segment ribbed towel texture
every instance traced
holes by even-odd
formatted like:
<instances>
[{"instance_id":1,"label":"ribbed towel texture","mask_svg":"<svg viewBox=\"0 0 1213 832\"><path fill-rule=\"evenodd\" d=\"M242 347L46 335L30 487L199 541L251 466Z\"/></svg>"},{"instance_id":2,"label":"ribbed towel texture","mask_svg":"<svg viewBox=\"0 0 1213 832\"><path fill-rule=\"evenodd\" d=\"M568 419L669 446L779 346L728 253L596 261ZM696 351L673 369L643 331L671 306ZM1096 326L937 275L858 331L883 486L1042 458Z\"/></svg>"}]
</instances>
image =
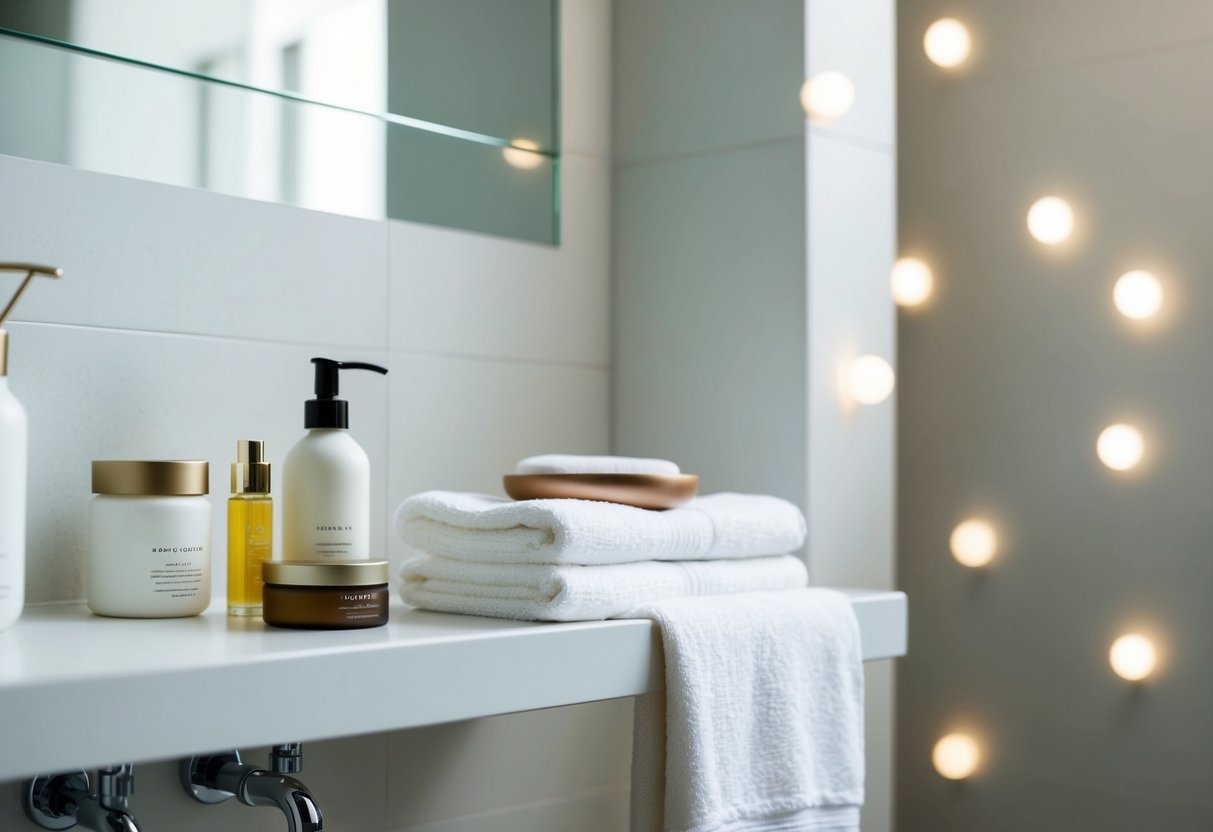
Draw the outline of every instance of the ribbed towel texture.
<instances>
[{"instance_id":1,"label":"ribbed towel texture","mask_svg":"<svg viewBox=\"0 0 1213 832\"><path fill-rule=\"evenodd\" d=\"M767 556L792 552L802 547L806 533L805 519L797 506L773 496L724 493L696 498L681 507L659 512L605 502L562 499L516 501L484 495L431 490L406 499L395 516L396 530L406 543L429 554L450 559L490 563L607 565L643 561L674 561Z\"/></svg>"},{"instance_id":2,"label":"ribbed towel texture","mask_svg":"<svg viewBox=\"0 0 1213 832\"><path fill-rule=\"evenodd\" d=\"M808 580L804 563L793 555L735 560L673 562L642 562L600 566L472 563L424 556L404 563L399 581L403 599L411 605L431 610L526 620L559 621L595 620L621 616L638 605L675 597L711 595L742 591L804 587Z\"/></svg>"},{"instance_id":3,"label":"ribbed towel texture","mask_svg":"<svg viewBox=\"0 0 1213 832\"><path fill-rule=\"evenodd\" d=\"M610 456L597 456L551 454L525 458L516 465L516 474L636 474L669 476L681 474L680 469L676 463L667 460Z\"/></svg>"},{"instance_id":4,"label":"ribbed towel texture","mask_svg":"<svg viewBox=\"0 0 1213 832\"><path fill-rule=\"evenodd\" d=\"M659 624L665 649L666 692L637 699L633 759L632 832L791 832L795 830L857 832L864 795L863 726L863 678L858 623L846 596L824 589L798 589L779 592L747 593L711 598L680 598L663 601L629 612L628 617L649 617Z\"/></svg>"}]
</instances>

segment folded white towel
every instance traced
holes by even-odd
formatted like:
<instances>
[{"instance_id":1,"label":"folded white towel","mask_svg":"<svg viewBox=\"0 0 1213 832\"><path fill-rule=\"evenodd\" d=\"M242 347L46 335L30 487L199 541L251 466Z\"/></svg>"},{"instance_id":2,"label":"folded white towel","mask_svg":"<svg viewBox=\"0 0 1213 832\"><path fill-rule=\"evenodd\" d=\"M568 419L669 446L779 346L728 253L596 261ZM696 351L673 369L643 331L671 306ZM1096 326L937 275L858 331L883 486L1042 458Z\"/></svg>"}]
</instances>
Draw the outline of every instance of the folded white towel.
<instances>
[{"instance_id":1,"label":"folded white towel","mask_svg":"<svg viewBox=\"0 0 1213 832\"><path fill-rule=\"evenodd\" d=\"M707 598L676 598L631 611L627 616L653 618L662 631L666 671L666 693L639 698L636 705L632 800L632 832L663 829L684 832L768 832L798 830L857 831L864 792L863 729L863 677L858 625L847 597L827 589L798 589Z\"/></svg>"},{"instance_id":2,"label":"folded white towel","mask_svg":"<svg viewBox=\"0 0 1213 832\"><path fill-rule=\"evenodd\" d=\"M792 555L761 558L663 563L650 561L603 566L468 563L429 556L404 562L400 576L400 593L407 604L429 610L525 620L564 621L597 620L621 615L632 608L664 598L799 587L808 583L804 562Z\"/></svg>"},{"instance_id":3,"label":"folded white towel","mask_svg":"<svg viewBox=\"0 0 1213 832\"><path fill-rule=\"evenodd\" d=\"M406 499L398 510L394 521L399 535L408 544L435 556L478 562L601 565L653 560L698 560L776 555L795 551L803 544L806 532L805 519L796 505L772 496L723 493L696 498L682 507L659 512L611 503L565 499L516 501L484 495L430 490Z\"/></svg>"},{"instance_id":4,"label":"folded white towel","mask_svg":"<svg viewBox=\"0 0 1213 832\"><path fill-rule=\"evenodd\" d=\"M525 458L516 465L516 474L637 474L670 476L681 474L679 466L671 461L658 459L606 456L549 454Z\"/></svg>"}]
</instances>

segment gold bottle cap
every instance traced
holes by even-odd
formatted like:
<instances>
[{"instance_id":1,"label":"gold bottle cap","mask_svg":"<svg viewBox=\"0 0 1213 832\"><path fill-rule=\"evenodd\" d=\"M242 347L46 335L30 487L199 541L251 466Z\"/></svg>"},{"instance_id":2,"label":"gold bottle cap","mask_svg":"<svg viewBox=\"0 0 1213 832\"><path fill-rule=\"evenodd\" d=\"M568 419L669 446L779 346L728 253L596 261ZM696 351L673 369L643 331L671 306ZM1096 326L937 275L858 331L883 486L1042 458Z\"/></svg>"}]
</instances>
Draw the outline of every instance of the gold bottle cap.
<instances>
[{"instance_id":1,"label":"gold bottle cap","mask_svg":"<svg viewBox=\"0 0 1213 832\"><path fill-rule=\"evenodd\" d=\"M188 496L207 495L209 491L209 465L207 461L189 460L151 461L129 460L93 460L92 465L92 491L97 494L131 496Z\"/></svg>"},{"instance_id":2,"label":"gold bottle cap","mask_svg":"<svg viewBox=\"0 0 1213 832\"><path fill-rule=\"evenodd\" d=\"M363 560L335 561L265 561L263 565L263 577L266 584L297 586L367 586L387 583L389 576L389 563L385 560Z\"/></svg>"},{"instance_id":3,"label":"gold bottle cap","mask_svg":"<svg viewBox=\"0 0 1213 832\"><path fill-rule=\"evenodd\" d=\"M7 341L8 335L7 331L0 329L0 377L7 376Z\"/></svg>"},{"instance_id":4,"label":"gold bottle cap","mask_svg":"<svg viewBox=\"0 0 1213 832\"><path fill-rule=\"evenodd\" d=\"M265 461L264 442L260 440L237 440L237 461L231 465L231 493L236 494L248 493L269 494L271 489L271 465Z\"/></svg>"}]
</instances>

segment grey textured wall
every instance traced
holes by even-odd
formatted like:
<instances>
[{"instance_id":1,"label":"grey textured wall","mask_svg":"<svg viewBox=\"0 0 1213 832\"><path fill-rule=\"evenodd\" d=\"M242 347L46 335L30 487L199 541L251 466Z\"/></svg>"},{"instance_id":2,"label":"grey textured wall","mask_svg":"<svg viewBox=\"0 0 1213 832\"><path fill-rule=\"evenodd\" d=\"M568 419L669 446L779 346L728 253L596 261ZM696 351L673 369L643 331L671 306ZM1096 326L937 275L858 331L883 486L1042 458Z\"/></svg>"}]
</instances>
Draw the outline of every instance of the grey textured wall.
<instances>
[{"instance_id":1,"label":"grey textured wall","mask_svg":"<svg viewBox=\"0 0 1213 832\"><path fill-rule=\"evenodd\" d=\"M937 296L929 308L901 315L899 338L899 578L911 601L910 653L899 667L898 829L921 830L1207 830L1213 827L1213 604L1213 434L1209 414L1213 407L1213 233L1213 5L1201 0L901 1L899 23L901 252L920 254L936 266ZM974 30L976 51L968 69L950 74L926 62L921 43L927 24L939 16L960 17ZM964 516L988 515L1001 529L1002 552L984 571L961 568L948 554L949 532ZM1152 269L1163 282L1167 296L1158 319L1142 324L1121 317L1112 303L1112 283L1129 269ZM1079 222L1071 242L1051 250L1029 237L1023 219L1032 200L1052 191L1070 199ZM1117 635L1133 628L1153 635L1162 652L1160 668L1146 683L1127 683L1109 670L1108 647ZM930 767L934 740L960 727L979 737L986 755L981 771L964 783L945 782ZM1098 430L1114 421L1134 421L1146 435L1146 457L1140 468L1120 475L1101 466L1094 452Z\"/></svg>"}]
</instances>

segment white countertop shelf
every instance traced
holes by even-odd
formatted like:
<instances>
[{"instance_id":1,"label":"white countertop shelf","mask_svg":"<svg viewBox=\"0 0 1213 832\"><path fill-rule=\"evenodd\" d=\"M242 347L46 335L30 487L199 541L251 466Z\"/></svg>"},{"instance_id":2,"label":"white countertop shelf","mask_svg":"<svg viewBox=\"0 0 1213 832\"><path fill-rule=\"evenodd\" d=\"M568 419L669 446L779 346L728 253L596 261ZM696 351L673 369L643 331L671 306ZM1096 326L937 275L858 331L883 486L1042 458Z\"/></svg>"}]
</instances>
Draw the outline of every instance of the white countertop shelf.
<instances>
[{"instance_id":1,"label":"white countertop shelf","mask_svg":"<svg viewBox=\"0 0 1213 832\"><path fill-rule=\"evenodd\" d=\"M348 631L293 631L267 627L259 620L229 619L219 602L204 616L165 620L108 619L92 616L83 604L31 607L0 641L0 780L117 762L168 758L208 750L371 733L649 693L664 687L660 638L649 620L623 620L560 624L521 622L416 611L395 602L386 627ZM850 596L860 624L865 661L904 655L906 640L906 598L900 592L843 590Z\"/></svg>"}]
</instances>

